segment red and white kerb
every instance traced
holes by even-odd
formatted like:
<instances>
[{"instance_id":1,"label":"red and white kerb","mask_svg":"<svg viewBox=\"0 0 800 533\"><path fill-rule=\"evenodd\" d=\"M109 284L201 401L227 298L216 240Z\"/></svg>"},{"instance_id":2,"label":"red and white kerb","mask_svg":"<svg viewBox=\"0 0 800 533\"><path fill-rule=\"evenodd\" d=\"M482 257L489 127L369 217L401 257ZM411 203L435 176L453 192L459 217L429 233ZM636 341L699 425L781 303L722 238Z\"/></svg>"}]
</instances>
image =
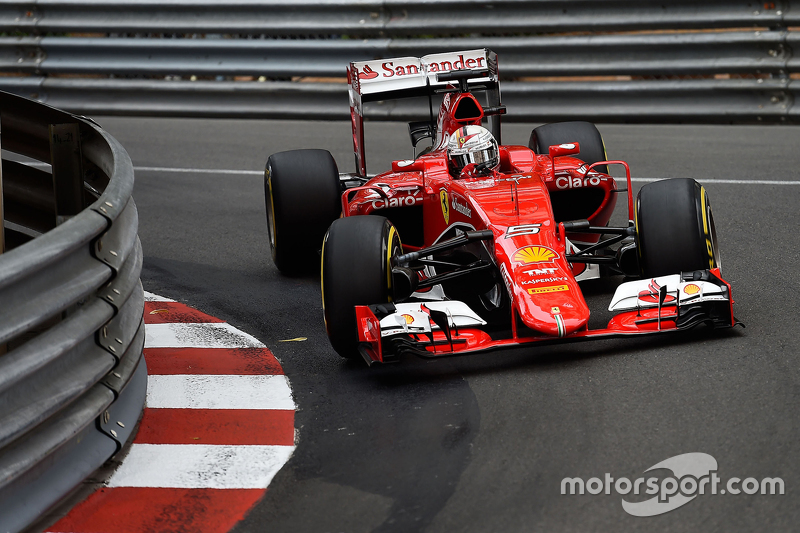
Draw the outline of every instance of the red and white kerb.
<instances>
[{"instance_id":1,"label":"red and white kerb","mask_svg":"<svg viewBox=\"0 0 800 533\"><path fill-rule=\"evenodd\" d=\"M105 487L95 492L46 531L51 532L94 533L107 532L128 533L179 531L228 532L264 494L271 480L292 455L295 447L294 420L295 407L288 381L274 355L257 339L216 318L174 301L145 292L146 339L144 353L148 369L147 401L141 424L128 454Z\"/></svg>"}]
</instances>

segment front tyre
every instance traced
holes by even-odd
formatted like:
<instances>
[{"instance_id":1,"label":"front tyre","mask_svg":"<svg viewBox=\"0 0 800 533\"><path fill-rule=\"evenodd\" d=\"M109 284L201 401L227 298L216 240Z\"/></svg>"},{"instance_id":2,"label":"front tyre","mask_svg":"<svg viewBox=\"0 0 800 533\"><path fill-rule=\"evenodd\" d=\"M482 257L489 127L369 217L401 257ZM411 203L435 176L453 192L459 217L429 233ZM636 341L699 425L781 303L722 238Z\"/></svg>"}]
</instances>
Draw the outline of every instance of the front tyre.
<instances>
[{"instance_id":1,"label":"front tyre","mask_svg":"<svg viewBox=\"0 0 800 533\"><path fill-rule=\"evenodd\" d=\"M637 197L635 219L641 273L645 278L720 267L720 256L713 216L708 196L704 188L693 179L677 178L648 183L641 188Z\"/></svg>"},{"instance_id":2,"label":"front tyre","mask_svg":"<svg viewBox=\"0 0 800 533\"><path fill-rule=\"evenodd\" d=\"M318 254L324 234L331 222L341 215L341 191L337 166L331 154L327 150L305 149L281 152L271 155L266 164L264 181L267 222L271 255L276 267L284 274L295 274L316 270L319 259Z\"/></svg>"},{"instance_id":3,"label":"front tyre","mask_svg":"<svg viewBox=\"0 0 800 533\"><path fill-rule=\"evenodd\" d=\"M334 221L324 238L322 256L322 296L326 330L332 346L339 355L346 358L359 358L355 306L377 304L390 302L392 298L391 260L394 256L402 254L402 245L397 231L388 219L378 216L367 215L342 218Z\"/></svg>"}]
</instances>

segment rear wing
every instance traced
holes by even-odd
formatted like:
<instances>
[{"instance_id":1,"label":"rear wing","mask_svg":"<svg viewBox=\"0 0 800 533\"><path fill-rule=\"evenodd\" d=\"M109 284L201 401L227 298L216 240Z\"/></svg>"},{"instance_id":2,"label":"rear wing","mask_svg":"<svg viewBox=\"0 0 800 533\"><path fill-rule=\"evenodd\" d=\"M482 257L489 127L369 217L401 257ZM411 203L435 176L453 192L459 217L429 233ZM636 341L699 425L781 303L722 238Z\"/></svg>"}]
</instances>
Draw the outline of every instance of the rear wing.
<instances>
[{"instance_id":1,"label":"rear wing","mask_svg":"<svg viewBox=\"0 0 800 533\"><path fill-rule=\"evenodd\" d=\"M500 100L498 78L497 55L489 49L471 50L427 55L420 58L406 57L350 63L347 70L347 76L349 87L349 99L353 136L356 173L366 178L366 166L364 146L363 113L363 103L373 101L423 96L431 97L437 88L445 88L450 82L437 82L437 74L458 70L486 71L488 75L471 81L480 84L480 88L488 92L488 105L499 105ZM493 132L499 140L499 117L492 116L490 119Z\"/></svg>"}]
</instances>

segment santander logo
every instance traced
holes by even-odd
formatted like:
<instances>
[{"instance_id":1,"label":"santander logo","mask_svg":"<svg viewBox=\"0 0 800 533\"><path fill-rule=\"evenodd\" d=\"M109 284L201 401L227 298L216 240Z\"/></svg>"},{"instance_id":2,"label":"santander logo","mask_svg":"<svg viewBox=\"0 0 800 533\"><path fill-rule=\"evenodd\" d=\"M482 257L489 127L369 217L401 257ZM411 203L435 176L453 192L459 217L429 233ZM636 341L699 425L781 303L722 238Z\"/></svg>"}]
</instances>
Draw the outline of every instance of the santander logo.
<instances>
[{"instance_id":1,"label":"santander logo","mask_svg":"<svg viewBox=\"0 0 800 533\"><path fill-rule=\"evenodd\" d=\"M383 61L373 61L359 64L363 65L358 71L358 78L363 81L371 81L380 79L423 75L427 73L447 72L454 70L487 68L486 57L481 54L472 57L468 54L461 53L457 54L435 54L424 57L420 60L413 58L402 58Z\"/></svg>"},{"instance_id":2,"label":"santander logo","mask_svg":"<svg viewBox=\"0 0 800 533\"><path fill-rule=\"evenodd\" d=\"M659 294L662 287L653 278L648 286L648 290L640 291L637 298L641 301L652 304L659 304ZM668 303L673 301L676 299L674 296L667 294L664 303Z\"/></svg>"},{"instance_id":3,"label":"santander logo","mask_svg":"<svg viewBox=\"0 0 800 533\"><path fill-rule=\"evenodd\" d=\"M438 61L425 62L427 72L447 72L452 70L473 69L486 68L485 59L483 55L476 57L464 58L464 54L459 54L457 59L452 62L442 58Z\"/></svg>"},{"instance_id":4,"label":"santander logo","mask_svg":"<svg viewBox=\"0 0 800 533\"><path fill-rule=\"evenodd\" d=\"M366 65L363 70L363 72L358 72L358 78L362 80L367 80L376 78L378 75L378 73L372 70L369 65Z\"/></svg>"}]
</instances>

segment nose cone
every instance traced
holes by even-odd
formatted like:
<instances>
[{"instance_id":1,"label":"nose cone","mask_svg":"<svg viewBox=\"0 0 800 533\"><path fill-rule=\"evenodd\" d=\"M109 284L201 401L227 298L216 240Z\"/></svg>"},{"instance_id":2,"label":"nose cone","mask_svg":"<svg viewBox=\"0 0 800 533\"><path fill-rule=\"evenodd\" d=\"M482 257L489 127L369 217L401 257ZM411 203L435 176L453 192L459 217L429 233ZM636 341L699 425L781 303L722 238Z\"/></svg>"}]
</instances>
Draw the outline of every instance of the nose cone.
<instances>
[{"instance_id":1,"label":"nose cone","mask_svg":"<svg viewBox=\"0 0 800 533\"><path fill-rule=\"evenodd\" d=\"M578 316L578 314L573 312L567 313L557 313L553 313L544 320L529 316L522 319L526 326L542 333L555 337L565 337L572 334L586 326L588 317Z\"/></svg>"},{"instance_id":2,"label":"nose cone","mask_svg":"<svg viewBox=\"0 0 800 533\"><path fill-rule=\"evenodd\" d=\"M535 224L522 225L507 229L503 237L495 240L495 252L502 263L500 269L507 286L513 297L513 302L523 323L529 328L542 334L555 337L567 336L586 327L590 314L580 288L572 273L570 266L566 260L564 243L556 239L550 219L543 219Z\"/></svg>"},{"instance_id":3,"label":"nose cone","mask_svg":"<svg viewBox=\"0 0 800 533\"><path fill-rule=\"evenodd\" d=\"M555 288L561 289L550 292L530 294L526 290L518 300L520 317L525 325L529 328L547 335L557 337L563 337L585 328L589 318L589 309L582 297L576 282L572 282Z\"/></svg>"}]
</instances>

